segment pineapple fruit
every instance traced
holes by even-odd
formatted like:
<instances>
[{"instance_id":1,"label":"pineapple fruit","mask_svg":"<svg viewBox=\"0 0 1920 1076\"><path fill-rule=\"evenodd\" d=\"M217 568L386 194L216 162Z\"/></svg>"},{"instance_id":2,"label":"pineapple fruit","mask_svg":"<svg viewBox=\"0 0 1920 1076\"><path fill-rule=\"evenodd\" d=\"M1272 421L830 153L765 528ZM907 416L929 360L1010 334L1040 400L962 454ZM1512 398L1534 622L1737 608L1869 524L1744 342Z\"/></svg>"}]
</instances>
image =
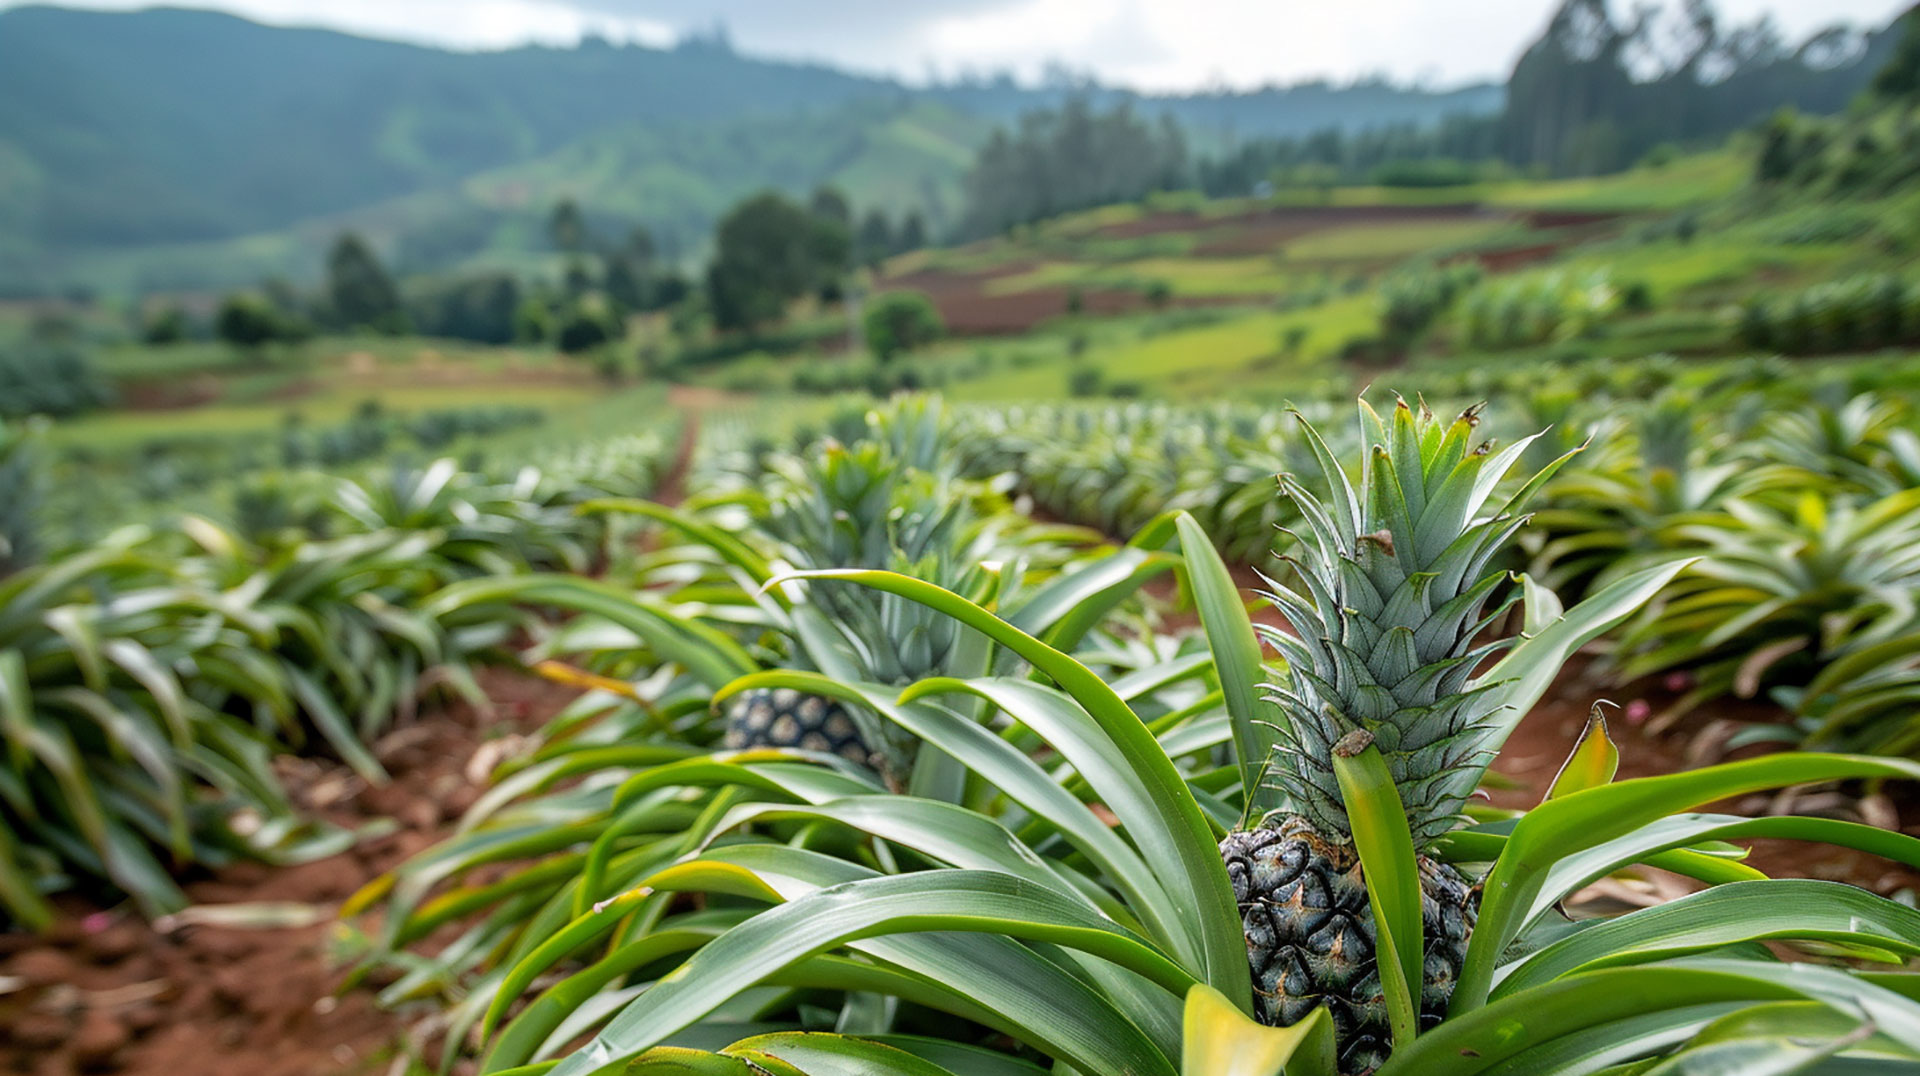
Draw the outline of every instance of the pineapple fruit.
<instances>
[{"instance_id":1,"label":"pineapple fruit","mask_svg":"<svg viewBox=\"0 0 1920 1076\"><path fill-rule=\"evenodd\" d=\"M1480 638L1508 607L1492 603L1506 574L1492 563L1524 520L1512 511L1559 463L1548 466L1498 515L1474 518L1506 464L1490 469L1488 446L1476 443L1477 408L1446 423L1401 401L1388 421L1361 403L1362 434L1371 447L1358 489L1353 488L1311 426L1304 428L1331 485L1324 502L1286 475L1281 485L1303 514L1299 550L1283 559L1295 569L1297 590L1271 582L1270 596L1292 630L1263 632L1286 661L1289 673L1272 696L1286 718L1265 772L1285 804L1250 830L1231 833L1220 845L1242 916L1260 1018L1271 1025L1289 1025L1324 1003L1335 1022L1343 1075L1374 1072L1391 1049L1387 1011L1375 959L1375 926L1333 763L1340 741L1372 740L1393 774L1414 838L1423 896L1424 982L1420 988L1419 1021L1423 1030L1442 1020L1474 924L1478 896L1465 876L1428 856L1433 843L1454 825L1490 760L1481 735L1492 710L1470 678L1509 641Z\"/></svg>"},{"instance_id":2,"label":"pineapple fruit","mask_svg":"<svg viewBox=\"0 0 1920 1076\"><path fill-rule=\"evenodd\" d=\"M785 460L774 481L765 523L795 568L862 568L895 570L963 592L977 590L1002 538L996 526L974 507L980 493L954 478L940 455L938 403L918 400L867 418L867 436L848 447L828 439L821 454L803 461ZM840 679L899 685L940 673L962 630L953 621L915 603L842 581L812 580L808 586L778 664L827 673ZM828 753L868 765L896 782L910 767L916 746L897 726L835 700L790 689L757 689L739 693L727 707L724 745L729 748L776 747Z\"/></svg>"}]
</instances>

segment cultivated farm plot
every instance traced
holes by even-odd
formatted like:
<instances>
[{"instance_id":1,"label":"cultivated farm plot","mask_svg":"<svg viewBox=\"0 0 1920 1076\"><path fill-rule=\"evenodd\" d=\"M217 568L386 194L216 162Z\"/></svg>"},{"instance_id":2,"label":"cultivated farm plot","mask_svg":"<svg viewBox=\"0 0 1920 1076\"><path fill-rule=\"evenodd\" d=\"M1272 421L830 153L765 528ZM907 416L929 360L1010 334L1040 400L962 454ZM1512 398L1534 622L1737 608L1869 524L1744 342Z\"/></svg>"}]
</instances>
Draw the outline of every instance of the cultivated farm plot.
<instances>
[{"instance_id":1,"label":"cultivated farm plot","mask_svg":"<svg viewBox=\"0 0 1920 1076\"><path fill-rule=\"evenodd\" d=\"M1357 274L1373 273L1415 257L1482 257L1513 262L1547 259L1564 246L1598 235L1613 224L1610 213L1494 209L1475 204L1231 208L1231 204L1187 211L1144 211L1126 214L1086 214L1044 226L1021 238L985 242L939 258L906 260L877 283L880 288L926 292L952 332L968 335L1019 333L1073 312L1106 316L1146 310L1152 289L1164 286L1171 306L1231 305L1281 298Z\"/></svg>"}]
</instances>

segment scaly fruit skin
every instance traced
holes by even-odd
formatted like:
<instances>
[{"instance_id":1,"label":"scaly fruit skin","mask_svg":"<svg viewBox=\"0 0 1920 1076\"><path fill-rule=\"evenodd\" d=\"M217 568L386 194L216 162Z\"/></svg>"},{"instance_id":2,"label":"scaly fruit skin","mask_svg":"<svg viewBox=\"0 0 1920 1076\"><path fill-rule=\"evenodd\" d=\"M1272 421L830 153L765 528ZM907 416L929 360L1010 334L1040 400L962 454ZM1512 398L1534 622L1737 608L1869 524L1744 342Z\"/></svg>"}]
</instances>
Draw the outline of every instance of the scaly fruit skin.
<instances>
[{"instance_id":1,"label":"scaly fruit skin","mask_svg":"<svg viewBox=\"0 0 1920 1076\"><path fill-rule=\"evenodd\" d=\"M752 690L741 693L727 710L724 744L729 750L770 747L805 750L833 754L862 765L872 766L875 757L846 708L835 700L786 688Z\"/></svg>"},{"instance_id":2,"label":"scaly fruit skin","mask_svg":"<svg viewBox=\"0 0 1920 1076\"><path fill-rule=\"evenodd\" d=\"M1329 842L1302 817L1289 817L1275 825L1230 834L1220 845L1243 921L1256 997L1256 1015L1271 1026L1290 1026L1324 1003L1335 1022L1342 1076L1366 1076L1385 1062L1391 1046L1389 1018L1374 956L1374 922L1361 868L1353 847ZM1449 866L1420 857L1425 971L1418 1024L1423 1031L1442 1022L1477 914L1477 895L1463 876Z\"/></svg>"}]
</instances>

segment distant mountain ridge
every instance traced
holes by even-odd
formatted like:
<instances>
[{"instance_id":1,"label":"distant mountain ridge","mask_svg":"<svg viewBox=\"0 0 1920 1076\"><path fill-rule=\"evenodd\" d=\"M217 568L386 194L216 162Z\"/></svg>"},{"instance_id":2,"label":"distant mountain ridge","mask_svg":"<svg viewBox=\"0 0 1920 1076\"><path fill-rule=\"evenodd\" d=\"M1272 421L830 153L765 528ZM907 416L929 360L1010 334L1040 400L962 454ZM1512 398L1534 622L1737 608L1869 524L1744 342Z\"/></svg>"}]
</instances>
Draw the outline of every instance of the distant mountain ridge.
<instances>
[{"instance_id":1,"label":"distant mountain ridge","mask_svg":"<svg viewBox=\"0 0 1920 1076\"><path fill-rule=\"evenodd\" d=\"M539 249L537 210L570 193L611 230L642 222L694 244L728 200L763 185L803 191L825 181L844 185L857 205L948 214L972 151L999 121L1058 102L1075 89L1022 87L1006 81L921 88L817 65L758 59L702 39L665 49L586 42L576 48L527 47L495 52L453 52L323 30L270 27L222 13L173 8L114 13L35 6L0 10L0 293L33 293L81 282L114 290L234 286L265 272L310 273L317 238L345 224L365 228L419 269ZM1502 88L1488 84L1441 92L1366 83L1182 96L1139 96L1099 87L1082 90L1100 102L1127 97L1145 114L1171 113L1203 141L1419 122L1500 108Z\"/></svg>"}]
</instances>

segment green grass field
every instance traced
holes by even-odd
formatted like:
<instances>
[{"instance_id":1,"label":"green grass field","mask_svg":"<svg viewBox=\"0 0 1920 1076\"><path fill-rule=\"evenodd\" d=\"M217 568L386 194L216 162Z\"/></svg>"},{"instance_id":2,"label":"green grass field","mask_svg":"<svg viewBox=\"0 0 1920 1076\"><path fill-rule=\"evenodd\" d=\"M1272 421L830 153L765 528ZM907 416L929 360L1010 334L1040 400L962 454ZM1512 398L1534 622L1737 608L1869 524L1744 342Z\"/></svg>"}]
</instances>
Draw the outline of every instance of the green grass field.
<instances>
[{"instance_id":1,"label":"green grass field","mask_svg":"<svg viewBox=\"0 0 1920 1076\"><path fill-rule=\"evenodd\" d=\"M1263 251L1235 242L1264 203L1179 194L1081 212L966 246L922 251L893 260L877 285L926 271L989 302L1072 289L1131 295L1128 314L1060 316L1058 299L1022 334L950 338L908 359L918 381L959 400L1009 400L1117 393L1159 399L1282 398L1304 386L1344 380L1358 387L1380 371L1343 365L1343 351L1380 333L1381 278L1402 268L1475 255L1496 259L1495 274L1557 270L1646 288L1653 310L1609 314L1576 338L1494 352L1464 344L1457 312L1440 316L1407 358L1415 362L1511 364L1569 355L1726 354L1738 352L1732 311L1745 297L1859 271L1905 267L1897 248L1901 213L1920 208L1920 194L1843 207L1755 204L1743 191L1746 157L1726 150L1605 177L1543 181L1517 180L1433 190L1343 187L1317 201L1335 207L1467 205L1459 214L1357 221L1349 210L1317 228L1298 192L1282 192L1273 203L1291 206L1287 232ZM129 450L145 442L193 436L240 436L274 430L295 413L314 425L339 422L371 399L390 412L511 405L536 407L572 426L591 416L596 428L665 421L662 386L610 393L586 364L538 347L487 347L412 338L327 338L253 357L215 343L101 347L97 362L141 408L108 411L55 425L51 443L63 449ZM751 353L690 368L683 376L731 403L753 396L788 414L817 411L821 383L857 390L899 374L824 338L792 355ZM1527 213L1556 209L1621 213L1613 223L1572 231L1528 226ZM154 406L142 386L211 385L218 390L196 406ZM1113 233L1150 217L1163 228L1170 212L1190 215L1189 228L1143 235ZM1163 284L1174 307L1151 312L1144 297ZM1867 244L1853 233L1871 227L1897 238ZM1498 262L1510 250L1526 251L1533 261Z\"/></svg>"}]
</instances>

